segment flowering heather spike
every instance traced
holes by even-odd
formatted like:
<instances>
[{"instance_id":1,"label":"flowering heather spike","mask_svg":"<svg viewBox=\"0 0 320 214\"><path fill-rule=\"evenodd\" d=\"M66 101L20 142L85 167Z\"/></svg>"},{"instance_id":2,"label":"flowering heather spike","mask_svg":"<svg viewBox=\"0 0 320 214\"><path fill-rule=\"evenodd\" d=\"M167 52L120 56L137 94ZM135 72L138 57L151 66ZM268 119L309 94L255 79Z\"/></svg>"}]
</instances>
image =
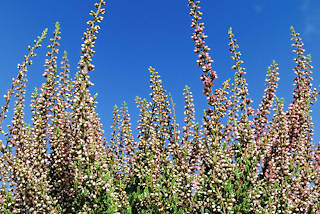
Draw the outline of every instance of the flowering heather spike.
<instances>
[{"instance_id":1,"label":"flowering heather spike","mask_svg":"<svg viewBox=\"0 0 320 214\"><path fill-rule=\"evenodd\" d=\"M124 164L124 148L121 139L121 120L120 116L121 116L117 105L114 106L113 117L113 125L111 126L112 130L112 137L110 140L110 144L106 147L108 147L108 162L111 175L113 179L113 183L115 187L115 191L119 194L120 204L122 208L119 209L121 210L128 206L128 200L126 196L125 194L124 196L124 186L125 184L123 168Z\"/></svg>"},{"instance_id":2,"label":"flowering heather spike","mask_svg":"<svg viewBox=\"0 0 320 214\"><path fill-rule=\"evenodd\" d=\"M315 90L312 93L312 86L311 82L312 78L310 76L312 72L311 60L304 56L303 42L298 33L291 27L292 35L291 33L293 43L292 45L294 48L293 52L297 55L294 60L297 64L294 69L296 75L295 82L295 88L293 94L294 101L290 103L287 115L288 125L288 134L289 138L287 142L286 149L291 153L287 156L290 162L291 171L293 178L289 178L294 183L287 189L293 191L289 198L288 210L289 209L295 212L302 209L305 212L310 212L314 203L311 197L312 193L309 194L310 189L308 185L314 181L312 177L306 175L315 170L312 166L312 149L313 145L312 143L313 127L312 118L310 114L310 109L313 102L312 98Z\"/></svg>"},{"instance_id":3,"label":"flowering heather spike","mask_svg":"<svg viewBox=\"0 0 320 214\"><path fill-rule=\"evenodd\" d=\"M190 91L188 86L185 86L184 90L185 100L185 110L184 114L185 116L184 120L185 126L184 125L183 130L184 136L183 134L182 144L185 144L187 141L188 143L188 138L190 138L194 137L194 131L193 129L195 125L195 112L192 94L192 92ZM189 148L188 145L187 148Z\"/></svg>"},{"instance_id":4,"label":"flowering heather spike","mask_svg":"<svg viewBox=\"0 0 320 214\"><path fill-rule=\"evenodd\" d=\"M92 63L91 65L92 57L95 51L93 49L95 42L96 38L95 34L97 34L100 27L98 24L99 23L103 20L103 16L105 12L105 8L102 8L106 5L104 0L99 0L99 3L95 3L96 11L91 11L90 14L92 16L93 20L88 21L87 24L90 28L87 28L83 38L81 39L84 41L81 49L82 55L79 63L80 73L84 75L83 78L87 77L88 71L93 71L94 67Z\"/></svg>"},{"instance_id":5,"label":"flowering heather spike","mask_svg":"<svg viewBox=\"0 0 320 214\"><path fill-rule=\"evenodd\" d=\"M35 141L39 141L39 139L47 141L47 140L42 138L46 138L50 131L45 128L49 125L49 122L51 109L54 105L56 92L57 91L56 87L57 61L56 63L57 56L54 55L58 53L59 49L57 48L59 45L58 41L60 40L60 26L58 21L55 26L55 30L53 36L54 37L49 40L53 43L48 46L49 50L46 55L49 58L45 60L45 65L46 69L43 75L46 79L46 82L41 86L39 95L35 101L35 106L33 106L35 109L35 114L33 118L34 122L35 129L34 134L35 132ZM41 124L36 123L39 117L41 117ZM46 142L44 142L44 146L46 147ZM40 133L37 132L40 131Z\"/></svg>"},{"instance_id":6,"label":"flowering heather spike","mask_svg":"<svg viewBox=\"0 0 320 214\"><path fill-rule=\"evenodd\" d=\"M244 116L247 117L253 113L252 109L248 107L252 101L252 100L247 98L248 94L248 90L246 80L244 77L245 73L246 75L245 69L240 65L244 63L241 59L240 56L241 56L241 52L237 50L239 47L232 31L232 28L230 27L228 32L229 38L229 44L228 44L230 48L229 50L232 55L233 53L232 60L236 63L231 68L235 70L233 88L231 91L233 94L231 97L232 102L234 107L235 105L237 109L246 111Z\"/></svg>"},{"instance_id":7,"label":"flowering heather spike","mask_svg":"<svg viewBox=\"0 0 320 214\"><path fill-rule=\"evenodd\" d=\"M223 201L219 201L221 211L225 212L233 207L234 212L241 212L253 206L253 202L252 197L256 196L256 181L255 168L258 163L254 159L256 149L253 139L253 134L251 128L251 123L248 118L253 112L252 108L246 106L253 102L247 98L248 93L246 81L243 75L245 74L244 69L241 65L243 62L240 58L241 53L237 51L238 47L231 28L228 31L230 42L230 52L235 54L231 58L236 62L232 69L236 69L234 87L231 91L233 94L230 100L223 96L228 94L227 89L230 89L227 80L223 88L215 91L216 96L219 104L216 108L221 115L215 113L212 115L219 115L214 121L219 121L218 119L225 116L226 111L229 107L233 107L229 111L227 125L224 132L220 132L225 127L217 122L215 122L216 128L211 129L215 137L203 140L206 142L210 156L216 157L212 160L204 155L202 159L205 164L204 172L201 172L202 176L208 174L208 169L216 168L217 159L226 165L225 173L214 172L208 175L207 183L214 182L216 174L227 174L232 172L233 176L229 177L229 182L233 183L232 187L228 186L219 185L218 198L227 193L223 198L228 198L234 203L225 205ZM228 145L232 138L236 141L229 146ZM204 118L204 124L212 125ZM235 165L231 164L233 160L237 161ZM226 189L235 191L235 194L228 191ZM222 141L223 138L227 139L223 144ZM210 142L214 141L211 149ZM205 197L214 197L209 194ZM235 168L236 167L237 173L234 173ZM225 101L224 106L222 103ZM204 133L207 135L210 133Z\"/></svg>"},{"instance_id":8,"label":"flowering heather spike","mask_svg":"<svg viewBox=\"0 0 320 214\"><path fill-rule=\"evenodd\" d=\"M1 109L2 111L0 117L0 131L2 131L2 123L4 119L6 116L6 112L8 112L9 103L12 95L13 94L16 87L22 80L25 76L25 74L27 71L27 65L31 65L33 63L32 62L31 58L36 56L37 55L34 51L40 47L41 47L41 43L45 38L47 34L48 29L47 28L42 32L41 36L38 36L38 40L34 40L34 46L28 46L28 51L29 51L28 55L24 55L24 62L20 65L19 63L17 66L19 70L19 72L16 78L12 80L12 85L11 89L8 90L7 95L4 96L5 100L5 104Z\"/></svg>"},{"instance_id":9,"label":"flowering heather spike","mask_svg":"<svg viewBox=\"0 0 320 214\"><path fill-rule=\"evenodd\" d=\"M276 90L278 86L279 76L278 78L279 73L277 72L279 68L278 69L278 65L274 60L272 64L268 69L265 87L266 85L266 87L262 101L256 114L256 116L254 120L255 132L255 140L257 141L260 137L261 135L265 133L265 132L264 128L268 120L268 117L267 117L270 113L271 108L273 104L273 102L275 95Z\"/></svg>"},{"instance_id":10,"label":"flowering heather spike","mask_svg":"<svg viewBox=\"0 0 320 214\"><path fill-rule=\"evenodd\" d=\"M56 61L57 57L58 49L60 37L60 26L57 21L53 35L53 36L50 40L51 44L48 47L48 51L46 55L48 57L45 62L45 70L42 76L46 78L46 82L41 86L39 95L34 102L32 100L33 115L32 142L30 142L32 147L36 153L31 161L36 166L31 169L35 174L28 179L28 182L33 185L40 186L38 191L36 190L32 190L26 194L35 194L36 196L27 204L31 209L35 203L41 205L38 211L41 212L50 212L54 211L54 201L49 197L50 193L50 185L48 179L49 174L48 165L49 158L47 152L47 143L49 143L49 138L52 134L50 120L52 116L52 109L55 104L56 86L56 81L57 65ZM48 204L52 204L49 207Z\"/></svg>"},{"instance_id":11,"label":"flowering heather spike","mask_svg":"<svg viewBox=\"0 0 320 214\"><path fill-rule=\"evenodd\" d=\"M283 211L288 210L288 202L286 195L290 192L290 188L293 174L292 175L290 159L291 153L287 148L288 147L289 135L288 136L289 129L287 117L287 113L283 111L284 106L283 104L283 100L276 99L276 108L274 109L275 113L273 116L271 125L272 129L268 138L272 145L267 147L267 151L262 168L262 173L265 183L264 189L266 189L266 200L270 200L266 205L266 209L270 212L275 212L279 210Z\"/></svg>"},{"instance_id":12,"label":"flowering heather spike","mask_svg":"<svg viewBox=\"0 0 320 214\"><path fill-rule=\"evenodd\" d=\"M150 95L152 102L148 102L138 97L136 99L140 113L138 143L138 149L134 156L133 172L135 172L131 180L128 190L131 199L130 202L133 212L151 212L155 208L161 212L168 212L172 213L175 206L178 211L182 209L178 199L176 179L178 179L176 171L169 156L175 154L176 147L174 132L175 127L169 106L168 98L163 88L162 83L158 74L152 67L149 68L150 76L150 81L152 92ZM160 198L166 198L166 202ZM140 193L142 198L139 197Z\"/></svg>"},{"instance_id":13,"label":"flowering heather spike","mask_svg":"<svg viewBox=\"0 0 320 214\"><path fill-rule=\"evenodd\" d=\"M309 100L311 96L312 94L312 86L311 82L313 78L310 76L312 73L313 66L311 64L311 57L310 55L306 56L303 55L305 51L303 48L304 43L303 45L302 39L298 36L300 36L300 34L295 32L293 27L291 27L292 35L291 33L292 38L291 39L293 42L292 47L294 48L293 53L294 53L298 56L293 60L295 61L297 65L294 69L294 71L297 76L295 79L295 84L294 84L296 87L293 94L295 102L298 104L299 100L306 99L312 104L311 100Z\"/></svg>"},{"instance_id":14,"label":"flowering heather spike","mask_svg":"<svg viewBox=\"0 0 320 214\"><path fill-rule=\"evenodd\" d=\"M236 63L231 68L235 70L234 77L234 83L232 83L233 88L231 90L232 94L229 99L230 101L229 107L231 107L228 112L228 119L227 123L226 132L228 135L232 134L232 137L236 137L235 133L237 125L237 121L240 115L239 116L240 111L245 110L245 114L244 117L248 117L246 105L247 105L247 99L246 97L248 93L246 85L247 85L245 78L242 76L247 72L243 71L246 70L240 65L244 62L240 59L241 53L237 50L240 46L236 43L236 39L234 39L234 35L230 26L228 33L230 43L228 44L230 53L234 55L230 58ZM248 100L250 105L251 100Z\"/></svg>"},{"instance_id":15,"label":"flowering heather spike","mask_svg":"<svg viewBox=\"0 0 320 214\"><path fill-rule=\"evenodd\" d=\"M213 60L211 58L209 54L210 49L205 43L205 39L208 37L203 33L204 27L204 23L198 23L201 18L202 12L199 11L200 7L199 6L200 1L188 0L190 9L190 16L192 16L192 21L191 28L194 28L194 32L191 38L194 42L195 47L194 51L198 56L197 65L202 68L203 74L201 75L201 79L203 83L204 87L203 93L207 98L209 105L213 105L215 101L214 96L212 90L213 85L213 81L217 78L216 72L212 70L212 64Z\"/></svg>"},{"instance_id":16,"label":"flowering heather spike","mask_svg":"<svg viewBox=\"0 0 320 214\"><path fill-rule=\"evenodd\" d=\"M229 117L227 123L227 133L231 133L237 142L238 141L241 145L241 150L245 151L245 155L247 155L247 150L251 150L247 147L253 146L252 143L253 134L251 128L252 123L249 119L249 116L252 115L254 110L249 106L252 101L251 99L247 98L248 94L248 90L246 80L243 76L246 74L245 69L240 65L244 63L243 62L240 57L241 55L240 51L237 50L239 47L232 31L232 29L230 26L228 33L230 42L228 44L230 48L229 51L233 54L232 59L235 63L231 68L235 70L233 87L231 90L232 94L230 98L231 103L230 105L231 109L229 111L228 115ZM242 156L241 151L235 148L236 156ZM237 147L239 145L233 144Z\"/></svg>"},{"instance_id":17,"label":"flowering heather spike","mask_svg":"<svg viewBox=\"0 0 320 214\"><path fill-rule=\"evenodd\" d=\"M204 74L201 75L201 79L204 85L203 93L207 98L208 104L214 107L214 110L209 108L205 113L203 124L206 138L204 140L206 147L203 147L201 160L203 163L203 172L201 172L202 179L204 179L206 183L201 185L199 191L202 191L213 185L219 185L220 180L216 178L216 174L220 174L222 172L212 172L208 175L209 170L217 166L217 159L222 162L227 161L223 155L222 155L220 150L216 151L216 148L219 147L220 141L223 135L219 131L224 128L220 121L221 117L223 117L225 113L219 114L225 111L219 111L228 107L229 103L228 101L226 106L222 104L218 105L219 101L225 100L224 96L228 87L228 80L224 84L224 88L220 90L216 90L214 95L212 90L213 82L217 77L216 72L212 70L212 60L208 52L210 49L205 44L205 40L207 36L203 34L204 27L204 23L199 23L202 13L198 10L200 9L199 5L200 1L189 0L190 14L192 17L192 22L191 27L195 29L192 38L195 43L195 53L199 53L197 63L202 69ZM227 208L225 204L222 200L215 201L214 197L222 198L220 187L215 188L215 193L205 193L198 195L204 202L208 197L208 202L199 203L199 206L209 207L213 204L219 203L218 211L225 212ZM217 100L217 95L219 96L219 100ZM213 162L211 158L215 159ZM225 168L221 170L227 169Z\"/></svg>"},{"instance_id":18,"label":"flowering heather spike","mask_svg":"<svg viewBox=\"0 0 320 214\"><path fill-rule=\"evenodd\" d=\"M222 119L227 115L227 111L231 105L231 101L226 97L229 93L228 91L230 87L229 83L230 79L227 80L222 83L222 88L215 89L214 96L216 101L213 105L213 111L211 114L211 118L212 123L207 126L208 128L212 124L216 124L212 131L215 135L215 138L214 136L216 142L222 142L220 141L228 135L221 130L225 130L226 133L228 131L227 130L225 126L221 122Z\"/></svg>"},{"instance_id":19,"label":"flowering heather spike","mask_svg":"<svg viewBox=\"0 0 320 214\"><path fill-rule=\"evenodd\" d=\"M171 93L169 93L170 101L172 107L172 111L173 117L172 116L173 122L171 129L173 129L173 142L170 143L172 144L178 144L179 140L179 134L180 132L178 130L179 125L176 121L175 105L176 105L173 100Z\"/></svg>"},{"instance_id":20,"label":"flowering heather spike","mask_svg":"<svg viewBox=\"0 0 320 214\"><path fill-rule=\"evenodd\" d=\"M125 164L127 165L126 167L130 167L131 163L130 164L129 157L131 157L134 153L134 149L135 151L136 147L132 133L131 124L130 114L129 114L127 105L124 101L123 103L120 110L121 116L121 132L120 136L121 142L125 143L124 144L124 148L125 156L124 158L126 162ZM127 168L126 170L130 170L131 169Z\"/></svg>"},{"instance_id":21,"label":"flowering heather spike","mask_svg":"<svg viewBox=\"0 0 320 214\"><path fill-rule=\"evenodd\" d=\"M118 204L118 196L114 191L113 187L110 187L111 180L107 162L107 155L105 152L102 125L95 109L96 102L90 93L89 88L93 83L89 81L88 71L91 71L95 68L91 62L94 51L93 49L96 38L96 34L100 28L98 24L102 21L105 11L104 7L105 3L103 0L99 0L95 5L97 11L91 11L92 20L87 22L89 27L84 34L82 48L81 47L82 54L79 63L79 70L76 75L74 83L74 91L71 108L72 134L73 143L72 154L74 156L75 176L76 179L74 189L77 196L73 203L76 212L95 212L107 205L102 201L106 200L114 204ZM98 198L101 200L94 200ZM118 210L116 205L116 211Z\"/></svg>"},{"instance_id":22,"label":"flowering heather spike","mask_svg":"<svg viewBox=\"0 0 320 214\"><path fill-rule=\"evenodd\" d=\"M2 108L0 123L0 130L2 131L1 125L6 115L5 115L8 110L9 104L12 94L14 94L17 99L15 103L14 114L12 122L12 125L10 125L10 131L9 135L7 139L7 143L6 147L8 147L9 151L3 145L2 140L0 144L2 156L0 159L0 165L2 165L4 160L8 163L6 165L5 163L4 172L2 166L0 172L0 180L2 191L1 189L0 198L3 194L3 190L5 193L6 191L4 187L7 183L11 181L10 188L12 192L17 187L17 191L14 197L19 198L18 194L24 191L21 185L20 181L24 179L24 176L26 168L20 165L25 163L21 163L23 157L24 149L23 148L27 138L26 135L26 126L23 120L24 118L24 103L26 82L27 80L26 78L27 66L32 64L32 57L36 56L35 50L41 46L41 42L45 37L47 33L47 29L46 28L34 43L33 47L28 46L29 55L25 55L23 64L18 64L19 73L16 78L12 82L12 86L5 97L6 101L4 106ZM7 211L15 209L19 207L19 200L17 204L13 203L7 207ZM16 157L13 157L12 150L13 146L16 150ZM0 207L0 211L2 211L2 207Z\"/></svg>"},{"instance_id":23,"label":"flowering heather spike","mask_svg":"<svg viewBox=\"0 0 320 214\"><path fill-rule=\"evenodd\" d=\"M162 85L162 80L160 80L160 77L154 68L150 67L149 69L150 75L150 88L152 89L152 93L150 95L152 102L153 107L151 112L154 117L153 122L154 128L156 131L156 135L154 136L164 142L166 141L164 140L171 140L173 136L171 136L172 134L170 129L171 129L170 125L172 121L171 110L169 107L169 104L168 97Z\"/></svg>"},{"instance_id":24,"label":"flowering heather spike","mask_svg":"<svg viewBox=\"0 0 320 214\"><path fill-rule=\"evenodd\" d=\"M198 168L199 153L198 138L197 139L199 133L196 127L195 120L195 113L193 99L192 94L187 85L184 89L185 101L185 125L183 128L183 137L181 143L176 145L172 152L173 160L176 166L175 168L176 172L178 178L176 182L177 182L178 196L180 201L178 205L182 207L183 213L190 213L195 205L194 200L194 196L193 191L197 191L197 176L195 172Z\"/></svg>"},{"instance_id":25,"label":"flowering heather spike","mask_svg":"<svg viewBox=\"0 0 320 214\"><path fill-rule=\"evenodd\" d=\"M120 156L119 151L119 147L120 123L119 119L120 117L118 107L117 105L114 105L113 112L113 125L111 126L112 132L110 141L108 146L108 155L110 155L108 161L110 161L109 166L111 170L114 173L118 173L118 171L116 171L114 167L116 167L120 164L118 162L119 160L120 159L116 158Z\"/></svg>"},{"instance_id":26,"label":"flowering heather spike","mask_svg":"<svg viewBox=\"0 0 320 214\"><path fill-rule=\"evenodd\" d=\"M61 71L57 78L59 80L56 97L56 104L52 109L53 115L51 127L50 145L51 151L49 158L50 169L49 180L51 187L50 194L57 204L59 204L62 212L68 213L72 213L72 199L74 196L74 191L72 191L72 183L74 180L74 172L72 168L72 157L71 153L72 143L72 137L71 124L68 118L68 110L70 107L70 102L72 86L72 81L69 80L69 67L67 53L65 50L61 67Z\"/></svg>"},{"instance_id":27,"label":"flowering heather spike","mask_svg":"<svg viewBox=\"0 0 320 214\"><path fill-rule=\"evenodd\" d=\"M272 64L268 69L266 81L264 95L258 110L257 111L255 117L253 121L254 127L254 138L256 142L257 146L257 153L256 155L260 163L265 157L265 152L270 149L271 143L270 137L265 135L270 135L267 130L270 130L270 124L268 124L268 116L270 112L278 85L279 75L278 70L278 65L274 60Z\"/></svg>"},{"instance_id":28,"label":"flowering heather spike","mask_svg":"<svg viewBox=\"0 0 320 214\"><path fill-rule=\"evenodd\" d=\"M129 200L125 190L126 190L130 181L130 176L134 173L132 169L133 165L133 160L135 145L133 141L130 119L130 115L129 115L127 106L124 101L118 113L117 111L115 117L117 118L116 122L115 120L118 131L117 137L118 141L114 146L113 153L116 153L115 161L112 167L115 169L113 173L114 179L113 183L115 184L116 191L119 195L121 207L119 212L124 212L130 210Z\"/></svg>"}]
</instances>

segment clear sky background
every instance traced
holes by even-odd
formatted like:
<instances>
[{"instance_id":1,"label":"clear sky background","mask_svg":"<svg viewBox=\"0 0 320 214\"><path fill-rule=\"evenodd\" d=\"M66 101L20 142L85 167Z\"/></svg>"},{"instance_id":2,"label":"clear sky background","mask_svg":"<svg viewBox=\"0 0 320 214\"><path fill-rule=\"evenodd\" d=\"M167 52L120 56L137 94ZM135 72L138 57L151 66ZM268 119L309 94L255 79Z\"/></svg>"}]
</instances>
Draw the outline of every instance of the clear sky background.
<instances>
[{"instance_id":1,"label":"clear sky background","mask_svg":"<svg viewBox=\"0 0 320 214\"><path fill-rule=\"evenodd\" d=\"M177 119L182 128L184 106L183 89L185 85L190 86L194 96L196 108L197 120L201 120L202 112L206 107L206 102L202 94L202 84L199 78L201 73L200 69L196 67L196 56L193 52L193 42L190 38L192 32L190 28L191 18L188 14L187 0L106 0L107 4L105 18L102 23L95 50L96 54L93 59L97 69L90 75L95 85L92 89L92 93L99 93L97 110L101 118L107 137L111 134L110 126L112 119L112 112L114 104L120 105L125 100L128 104L135 128L138 118L136 105L134 100L136 96L147 97L150 92L149 83L148 67L153 65L160 73L165 89L171 93L176 104ZM295 56L291 53L290 38L290 26L294 26L296 31L300 32L304 42L306 51L312 55L314 70L314 85L318 86L320 82L319 70L320 66L320 0L232 0L226 1L202 0L201 5L208 38L206 43L210 46L215 69L219 77L215 85L220 86L223 80L234 77L231 68L232 63L228 49L227 31L230 25L239 43L247 71L247 78L250 96L254 101L253 107L257 107L263 95L266 71L273 59L279 64L280 80L277 96L285 98L286 107L292 99L294 73L292 69L295 65L292 59ZM72 72L75 73L80 54L81 39L86 27L85 23L90 18L89 13L95 1L89 0L57 0L53 1L35 0L26 1L18 0L1 0L0 5L0 44L1 48L0 55L1 68L0 73L0 95L4 94L11 84L11 78L16 76L17 72L16 65L21 62L29 44L41 33L44 28L48 27L51 37L56 20L61 23L62 36L60 56L66 50L69 56ZM28 74L29 80L27 97L29 98L34 88L40 86L43 80L42 75L46 49L42 48L30 69ZM314 106L315 140L319 140L320 117L319 104ZM0 105L5 102L1 96ZM30 112L26 115L30 119ZM47 39L45 45L49 44Z\"/></svg>"}]
</instances>

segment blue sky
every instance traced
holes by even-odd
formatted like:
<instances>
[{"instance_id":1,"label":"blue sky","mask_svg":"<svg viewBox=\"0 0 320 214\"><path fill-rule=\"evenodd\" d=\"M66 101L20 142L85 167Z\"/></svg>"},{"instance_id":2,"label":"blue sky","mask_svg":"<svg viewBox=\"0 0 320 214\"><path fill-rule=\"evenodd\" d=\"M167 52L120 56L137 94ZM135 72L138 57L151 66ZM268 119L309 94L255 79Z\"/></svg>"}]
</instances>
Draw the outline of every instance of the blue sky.
<instances>
[{"instance_id":1,"label":"blue sky","mask_svg":"<svg viewBox=\"0 0 320 214\"><path fill-rule=\"evenodd\" d=\"M123 101L127 101L134 125L138 118L135 100L135 96L148 97L149 92L148 67L153 66L161 75L166 90L171 92L176 105L177 120L182 127L184 102L182 93L185 85L189 85L194 95L197 114L197 120L201 120L202 110L206 108L206 102L202 94L202 84L199 79L201 70L196 67L196 57L193 51L193 43L190 37L192 32L189 26L192 18L188 15L187 0L164 0L160 1L140 0L136 1L128 0L107 1L106 16L102 23L96 46L96 54L93 60L97 69L91 74L92 80L95 84L91 91L98 93L98 112L104 125L107 137L111 132L110 128L112 117L113 104L121 105ZM258 105L263 94L265 76L267 68L274 58L279 65L280 79L277 97L284 97L286 105L291 101L292 95L294 74L292 70L294 66L290 43L290 25L294 26L297 32L301 32L306 51L312 55L314 70L314 85L319 86L320 48L320 2L315 0L292 0L288 1L266 0L235 0L225 1L203 0L201 4L206 30L208 36L207 43L210 47L215 69L219 77L215 85L219 86L225 79L234 77L231 68L232 63L228 49L227 31L230 25L239 43L247 71L247 78L250 96L254 101L254 108ZM0 1L0 43L1 47L0 56L1 67L0 90L2 96L10 86L11 78L16 76L17 71L16 65L22 61L28 45L41 33L44 28L49 27L50 37L56 21L60 21L62 30L61 55L65 49L68 53L73 73L75 73L80 54L81 37L86 27L85 23L89 18L89 12L93 7L93 1L87 0L59 0L51 1L35 0L29 1L12 0L8 1ZM44 60L46 49L42 48L30 69L28 75L29 79L27 96L30 97L32 89L41 85ZM314 121L316 130L320 128L320 122L319 103L314 108ZM320 136L317 131L314 138L318 141ZM0 104L5 103L1 97ZM48 46L48 40L44 43Z\"/></svg>"}]
</instances>

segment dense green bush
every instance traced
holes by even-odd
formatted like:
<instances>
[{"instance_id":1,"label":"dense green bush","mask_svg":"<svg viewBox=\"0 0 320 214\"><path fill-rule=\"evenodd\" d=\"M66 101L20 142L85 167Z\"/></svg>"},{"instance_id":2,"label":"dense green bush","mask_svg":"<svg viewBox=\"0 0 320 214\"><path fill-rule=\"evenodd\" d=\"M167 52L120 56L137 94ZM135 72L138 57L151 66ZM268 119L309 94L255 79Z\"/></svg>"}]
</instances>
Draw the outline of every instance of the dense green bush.
<instances>
[{"instance_id":1,"label":"dense green bush","mask_svg":"<svg viewBox=\"0 0 320 214\"><path fill-rule=\"evenodd\" d=\"M149 68L151 89L150 102L137 96L136 101L139 110L138 135L135 139L132 133L129 113L125 103L119 108L115 105L113 114L112 137L108 143L105 139L101 124L96 111L96 96L92 96L89 90L92 85L88 76L94 69L91 59L94 53L93 49L100 24L103 18L105 2L100 0L95 4L96 10L91 12L92 20L87 22L88 26L83 38L82 53L77 72L73 78L70 77L67 54L65 53L59 68L57 55L59 50L60 28L58 23L51 39L45 63L45 81L39 90L35 90L32 96L32 125L27 124L24 120L24 105L27 69L46 35L47 29L30 47L23 63L18 65L18 73L5 97L5 103L0 114L0 130L6 140L0 142L0 213L320 213L320 155L319 144L314 150L312 145L313 126L310 107L317 101L318 90L312 88L311 79L312 68L310 56L305 56L301 37L292 29L292 43L296 64L295 71L296 75L292 101L285 112L283 101L278 99L275 94L278 84L278 66L276 62L272 63L267 72L265 94L258 109L253 109L249 98L243 63L237 42L230 28L229 33L229 50L234 63L234 79L225 81L220 89L212 86L217 76L213 69L208 47L205 43L204 24L200 22L201 14L198 1L189 0L190 13L192 20L194 51L198 56L197 64L202 70L203 94L207 97L208 107L204 112L202 124L196 123L192 93L188 87L184 88L185 102L185 117L183 127L180 131L175 119L174 104L163 87L158 73L151 67ZM1 128L9 110L9 102L15 99L12 121L7 132Z\"/></svg>"}]
</instances>

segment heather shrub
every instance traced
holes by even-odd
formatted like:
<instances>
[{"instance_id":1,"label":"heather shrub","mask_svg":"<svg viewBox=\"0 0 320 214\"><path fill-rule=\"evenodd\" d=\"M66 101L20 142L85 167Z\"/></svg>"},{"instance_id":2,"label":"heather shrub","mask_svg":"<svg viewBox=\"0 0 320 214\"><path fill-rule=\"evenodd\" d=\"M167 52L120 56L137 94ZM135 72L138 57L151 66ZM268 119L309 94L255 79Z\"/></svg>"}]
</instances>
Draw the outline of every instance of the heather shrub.
<instances>
[{"instance_id":1,"label":"heather shrub","mask_svg":"<svg viewBox=\"0 0 320 214\"><path fill-rule=\"evenodd\" d=\"M197 122L191 89L187 85L183 91L185 99L184 123L181 129L176 121L174 101L164 88L158 72L149 66L151 94L148 100L136 96L139 117L137 129L138 135L134 137L129 111L125 101L120 107L114 106L111 138L107 142L96 108L97 96L90 93L91 82L89 74L95 69L92 62L94 44L105 10L105 0L98 0L90 14L93 18L87 22L88 27L82 39L81 55L76 74L71 74L66 51L60 62L57 56L59 51L60 25L56 23L45 60L44 82L32 95L32 125L25 122L25 109L27 70L46 36L47 28L29 48L23 62L18 65L18 73L4 97L5 103L1 110L0 121L1 138L0 143L0 213L320 213L320 149L312 140L314 130L311 114L311 107L317 100L319 90L312 87L312 63L310 55L306 55L300 35L291 27L291 39L296 64L293 96L289 108L285 111L283 100L276 97L279 77L278 65L274 60L267 69L264 95L258 109L253 109L245 77L246 73L237 41L230 27L228 34L230 55L233 62L234 79L225 80L220 88L214 85L217 75L213 68L213 61L209 53L210 49L205 43L204 25L201 21L200 1L188 0L192 21L194 52L199 56L196 62L202 71L200 78L203 84L203 94L207 99L208 108L204 110L202 123ZM8 114L11 102L13 116L7 131L2 124Z\"/></svg>"}]
</instances>

